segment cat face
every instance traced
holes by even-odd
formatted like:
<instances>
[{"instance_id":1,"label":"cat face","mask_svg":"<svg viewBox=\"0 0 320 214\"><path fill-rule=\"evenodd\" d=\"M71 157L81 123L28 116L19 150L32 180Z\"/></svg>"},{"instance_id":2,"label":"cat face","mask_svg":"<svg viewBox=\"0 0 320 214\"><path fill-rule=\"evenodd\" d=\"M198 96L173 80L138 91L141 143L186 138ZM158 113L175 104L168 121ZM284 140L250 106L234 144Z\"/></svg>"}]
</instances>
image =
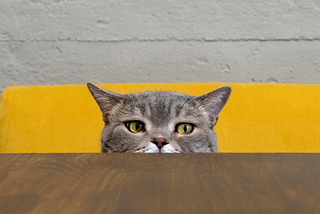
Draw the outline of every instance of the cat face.
<instances>
[{"instance_id":1,"label":"cat face","mask_svg":"<svg viewBox=\"0 0 320 214\"><path fill-rule=\"evenodd\" d=\"M101 135L101 144L102 152L124 152L147 153L176 153L199 152L217 152L217 138L213 128L217 122L219 114L229 98L231 91L231 87L223 87L204 95L198 96L192 96L175 92L161 91L148 91L140 93L126 94L123 95L104 90L88 82L89 90L98 104L102 112L105 125Z\"/></svg>"}]
</instances>

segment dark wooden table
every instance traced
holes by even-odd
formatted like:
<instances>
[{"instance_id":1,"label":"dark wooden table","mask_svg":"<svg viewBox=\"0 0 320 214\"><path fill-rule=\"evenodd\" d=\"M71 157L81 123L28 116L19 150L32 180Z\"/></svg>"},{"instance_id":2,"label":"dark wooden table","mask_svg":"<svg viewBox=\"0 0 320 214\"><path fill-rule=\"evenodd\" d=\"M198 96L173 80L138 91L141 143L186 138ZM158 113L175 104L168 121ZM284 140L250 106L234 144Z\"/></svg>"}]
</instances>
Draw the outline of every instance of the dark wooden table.
<instances>
[{"instance_id":1,"label":"dark wooden table","mask_svg":"<svg viewBox=\"0 0 320 214\"><path fill-rule=\"evenodd\" d=\"M320 154L0 154L0 213L21 214L25 213L46 214L53 213L65 214L136 213L193 213L296 213L320 213Z\"/></svg>"}]
</instances>

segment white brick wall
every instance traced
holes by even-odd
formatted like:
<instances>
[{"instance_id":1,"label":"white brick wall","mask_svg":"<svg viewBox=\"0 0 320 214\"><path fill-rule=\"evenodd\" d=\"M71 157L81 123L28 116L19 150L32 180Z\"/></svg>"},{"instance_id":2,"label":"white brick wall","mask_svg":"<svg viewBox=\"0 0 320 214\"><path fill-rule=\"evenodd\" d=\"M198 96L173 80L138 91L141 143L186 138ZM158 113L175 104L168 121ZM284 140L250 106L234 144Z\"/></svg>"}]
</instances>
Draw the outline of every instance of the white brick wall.
<instances>
[{"instance_id":1,"label":"white brick wall","mask_svg":"<svg viewBox=\"0 0 320 214\"><path fill-rule=\"evenodd\" d=\"M89 81L98 83L133 82L268 82L291 83L320 83L320 2L316 0L304 0L264 1L246 0L242 1L230 0L121 0L5 0L1 0L0 8L0 92L6 87L12 85L73 84L83 84Z\"/></svg>"}]
</instances>

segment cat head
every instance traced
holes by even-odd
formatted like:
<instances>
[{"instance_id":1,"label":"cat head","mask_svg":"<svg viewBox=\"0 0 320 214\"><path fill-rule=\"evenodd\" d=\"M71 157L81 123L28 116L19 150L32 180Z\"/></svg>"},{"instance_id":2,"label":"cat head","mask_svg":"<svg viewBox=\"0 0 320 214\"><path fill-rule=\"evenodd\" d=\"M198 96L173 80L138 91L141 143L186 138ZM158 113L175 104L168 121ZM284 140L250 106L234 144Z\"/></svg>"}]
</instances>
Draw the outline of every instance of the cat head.
<instances>
[{"instance_id":1,"label":"cat head","mask_svg":"<svg viewBox=\"0 0 320 214\"><path fill-rule=\"evenodd\" d=\"M166 91L146 91L141 93L123 94L119 94L102 89L91 83L87 84L89 90L99 106L102 113L105 126L101 135L101 144L102 152L125 152L148 153L213 152L217 152L217 138L213 129L218 120L219 114L229 98L231 91L231 87L225 86L200 96L194 96Z\"/></svg>"}]
</instances>

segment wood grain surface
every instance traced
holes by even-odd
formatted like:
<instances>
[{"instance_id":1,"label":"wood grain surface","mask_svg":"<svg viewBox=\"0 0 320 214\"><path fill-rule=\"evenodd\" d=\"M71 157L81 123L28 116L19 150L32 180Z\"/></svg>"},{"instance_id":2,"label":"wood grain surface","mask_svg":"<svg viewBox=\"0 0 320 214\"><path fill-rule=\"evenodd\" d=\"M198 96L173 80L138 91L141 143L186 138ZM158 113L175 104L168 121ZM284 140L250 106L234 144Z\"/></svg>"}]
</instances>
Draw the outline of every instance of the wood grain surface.
<instances>
[{"instance_id":1,"label":"wood grain surface","mask_svg":"<svg viewBox=\"0 0 320 214\"><path fill-rule=\"evenodd\" d=\"M44 214L57 213L65 214L92 213L96 214L115 213L237 213L320 213L320 154L1 154L0 159L0 213L20 214L27 213Z\"/></svg>"}]
</instances>

